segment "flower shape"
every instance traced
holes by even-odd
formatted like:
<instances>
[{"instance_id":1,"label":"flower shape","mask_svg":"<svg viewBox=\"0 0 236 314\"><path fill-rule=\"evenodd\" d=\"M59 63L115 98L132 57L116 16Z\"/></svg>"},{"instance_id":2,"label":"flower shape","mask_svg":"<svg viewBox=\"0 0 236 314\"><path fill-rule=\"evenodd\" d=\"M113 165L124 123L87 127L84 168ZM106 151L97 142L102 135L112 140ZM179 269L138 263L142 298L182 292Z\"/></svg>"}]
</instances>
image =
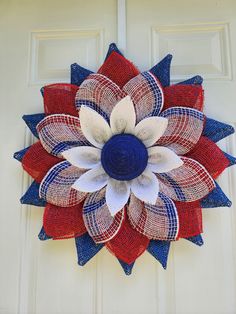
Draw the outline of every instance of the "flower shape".
<instances>
[{"instance_id":1,"label":"flower shape","mask_svg":"<svg viewBox=\"0 0 236 314\"><path fill-rule=\"evenodd\" d=\"M26 123L39 140L29 148L15 154L16 158L22 161L23 167L35 180L21 200L24 203L45 206L43 227L39 235L40 239L52 238L57 239L75 237L79 264L83 265L105 245L108 250L116 256L127 274L131 273L134 261L147 249L165 268L169 249L170 241L186 238L198 245L202 245L202 224L201 207L230 206L230 202L215 181L221 172L227 167L235 163L235 158L221 151L215 142L235 131L230 126L206 117L202 112L203 100L202 79L198 76L176 85L169 86L169 69L171 59L169 55L149 71L140 73L134 65L124 58L116 46L111 44L105 62L96 74L75 64L72 65L72 84L53 84L42 88L46 116L42 114L23 116Z\"/></svg>"}]
</instances>

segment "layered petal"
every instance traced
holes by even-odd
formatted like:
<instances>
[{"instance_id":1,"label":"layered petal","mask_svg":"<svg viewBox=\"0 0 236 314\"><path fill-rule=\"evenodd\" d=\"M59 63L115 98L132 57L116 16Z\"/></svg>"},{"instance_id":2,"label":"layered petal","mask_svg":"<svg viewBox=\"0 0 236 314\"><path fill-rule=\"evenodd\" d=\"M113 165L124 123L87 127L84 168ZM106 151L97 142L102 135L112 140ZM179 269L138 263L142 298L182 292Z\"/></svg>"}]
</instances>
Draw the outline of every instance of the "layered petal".
<instances>
[{"instance_id":1,"label":"layered petal","mask_svg":"<svg viewBox=\"0 0 236 314\"><path fill-rule=\"evenodd\" d=\"M79 168L88 169L94 168L94 167L99 165L100 164L101 156L101 150L97 148L89 146L78 146L80 147L75 147L63 152L62 154L64 158L68 161L73 165Z\"/></svg>"},{"instance_id":2,"label":"layered petal","mask_svg":"<svg viewBox=\"0 0 236 314\"><path fill-rule=\"evenodd\" d=\"M116 235L120 228L124 217L124 210L119 211L114 217L111 214L106 203L105 193L105 189L91 194L86 198L83 209L83 217L86 228L89 234L93 239L97 243L101 243L106 242L113 238Z\"/></svg>"},{"instance_id":3,"label":"layered petal","mask_svg":"<svg viewBox=\"0 0 236 314\"><path fill-rule=\"evenodd\" d=\"M42 181L40 185L39 195L49 203L62 207L69 207L74 206L78 204L86 197L86 193L80 192L72 188L72 186L75 182L85 171L71 165L68 161L64 161L57 164L50 169Z\"/></svg>"},{"instance_id":4,"label":"layered petal","mask_svg":"<svg viewBox=\"0 0 236 314\"><path fill-rule=\"evenodd\" d=\"M164 133L161 138L157 141L157 145L166 146L170 148L175 151L177 155L183 155L189 152L195 146L199 139L202 133L204 125L204 116L201 112L194 109L181 107L173 107L162 112L161 116L168 119L168 125Z\"/></svg>"},{"instance_id":5,"label":"layered petal","mask_svg":"<svg viewBox=\"0 0 236 314\"><path fill-rule=\"evenodd\" d=\"M177 168L183 165L183 162L180 157L176 155L173 151L165 147L159 146L154 146L149 148L148 149L148 168L155 173L165 173Z\"/></svg>"},{"instance_id":6,"label":"layered petal","mask_svg":"<svg viewBox=\"0 0 236 314\"><path fill-rule=\"evenodd\" d=\"M86 229L83 221L82 212L83 203L78 204L78 205L66 208L57 206L51 204L47 204L45 208L43 220L43 226L45 231L47 235L53 237L53 239L71 238L72 237L80 236L85 233L86 233Z\"/></svg>"},{"instance_id":7,"label":"layered petal","mask_svg":"<svg viewBox=\"0 0 236 314\"><path fill-rule=\"evenodd\" d=\"M134 130L134 132L135 136L139 138L144 144L147 148L153 145L164 133L166 129L168 124L168 120L166 118L158 117L150 117L144 119L137 124Z\"/></svg>"},{"instance_id":8,"label":"layered petal","mask_svg":"<svg viewBox=\"0 0 236 314\"><path fill-rule=\"evenodd\" d=\"M169 197L173 200L186 202L190 202L201 199L212 191L215 187L214 181L205 168L200 164L196 161L190 158L182 157L183 165L176 169L172 170L168 173L156 174L158 178L160 187L160 191Z\"/></svg>"},{"instance_id":9,"label":"layered petal","mask_svg":"<svg viewBox=\"0 0 236 314\"><path fill-rule=\"evenodd\" d=\"M132 102L130 96L127 96L118 102L114 108L111 113L110 120L110 124L113 135L114 134L128 133L133 134L134 131L136 118L135 113L134 107Z\"/></svg>"},{"instance_id":10,"label":"layered petal","mask_svg":"<svg viewBox=\"0 0 236 314\"><path fill-rule=\"evenodd\" d=\"M75 105L75 97L78 90L78 86L62 83L60 84L56 83L58 84L53 84L46 86L43 89L44 103L44 110L46 114L66 114L74 116L78 116L78 114Z\"/></svg>"},{"instance_id":11,"label":"layered petal","mask_svg":"<svg viewBox=\"0 0 236 314\"><path fill-rule=\"evenodd\" d=\"M101 165L99 165L81 175L74 183L72 186L72 188L78 191L87 192L91 193L97 191L101 189L107 184L108 180L108 176Z\"/></svg>"},{"instance_id":12,"label":"layered petal","mask_svg":"<svg viewBox=\"0 0 236 314\"><path fill-rule=\"evenodd\" d=\"M204 92L202 86L198 85L185 85L177 84L179 85L174 85L168 86L164 88L164 104L163 108L164 110L172 107L177 107L179 106L192 108L201 111L203 110Z\"/></svg>"},{"instance_id":13,"label":"layered petal","mask_svg":"<svg viewBox=\"0 0 236 314\"><path fill-rule=\"evenodd\" d=\"M143 72L130 80L130 81L126 83L123 89L127 94L131 96L133 103L134 101L137 123L146 117L151 116L155 116L159 115L160 111L162 110L164 99L163 93L161 85L155 76L150 72Z\"/></svg>"},{"instance_id":14,"label":"layered petal","mask_svg":"<svg viewBox=\"0 0 236 314\"><path fill-rule=\"evenodd\" d=\"M202 219L202 211L199 200L194 202L175 202L175 205L177 209L179 220L179 231L178 238L186 238L198 235L203 232Z\"/></svg>"},{"instance_id":15,"label":"layered petal","mask_svg":"<svg viewBox=\"0 0 236 314\"><path fill-rule=\"evenodd\" d=\"M145 236L138 232L133 228L128 220L127 214L125 210L125 216L123 222L119 231L116 236L105 244L107 249L119 259L128 264L133 263L139 256L143 254L148 246L150 240Z\"/></svg>"},{"instance_id":16,"label":"layered petal","mask_svg":"<svg viewBox=\"0 0 236 314\"><path fill-rule=\"evenodd\" d=\"M109 125L103 117L94 110L93 111L90 107L82 106L79 114L81 127L83 133L87 140L96 147L102 148L104 145L112 135L112 133Z\"/></svg>"},{"instance_id":17,"label":"layered petal","mask_svg":"<svg viewBox=\"0 0 236 314\"><path fill-rule=\"evenodd\" d=\"M131 195L130 201L127 212L131 224L137 231L146 236L150 239L171 241L176 239L178 234L179 227L177 210L173 201L165 195L160 192L155 205L148 204L142 202L133 195Z\"/></svg>"},{"instance_id":18,"label":"layered petal","mask_svg":"<svg viewBox=\"0 0 236 314\"><path fill-rule=\"evenodd\" d=\"M91 74L81 85L76 95L76 107L78 111L82 106L86 106L96 111L101 115L108 121L112 110L117 103L126 96L126 93L119 88L116 84L109 79L103 75L99 74Z\"/></svg>"},{"instance_id":19,"label":"layered petal","mask_svg":"<svg viewBox=\"0 0 236 314\"><path fill-rule=\"evenodd\" d=\"M98 73L103 75L110 79L110 80L114 82L121 88L131 79L139 74L139 71L132 63L119 53L115 51L113 51L106 59L105 61L98 71Z\"/></svg>"},{"instance_id":20,"label":"layered petal","mask_svg":"<svg viewBox=\"0 0 236 314\"><path fill-rule=\"evenodd\" d=\"M61 114L62 115L50 115L45 118L37 125L37 129L41 143L45 150L49 153L56 156L61 157L62 152L76 146L87 145L91 145L86 139L81 131L79 118Z\"/></svg>"},{"instance_id":21,"label":"layered petal","mask_svg":"<svg viewBox=\"0 0 236 314\"><path fill-rule=\"evenodd\" d=\"M32 145L31 145L24 155L22 159L22 164L23 168L36 182L40 183L50 168L52 167L59 162L62 160L58 158L49 154L43 147L40 142L41 141L39 141Z\"/></svg>"},{"instance_id":22,"label":"layered petal","mask_svg":"<svg viewBox=\"0 0 236 314\"><path fill-rule=\"evenodd\" d=\"M224 154L220 148L212 141L206 137L202 136L201 136L195 147L185 156L191 158L197 161L206 168L210 175L215 179L229 166L229 161Z\"/></svg>"},{"instance_id":23,"label":"layered petal","mask_svg":"<svg viewBox=\"0 0 236 314\"><path fill-rule=\"evenodd\" d=\"M113 217L118 211L119 211L124 208L124 207L128 201L130 194L130 183L126 181L120 181L110 178L109 177L108 183L106 189L106 202L109 209Z\"/></svg>"},{"instance_id":24,"label":"layered petal","mask_svg":"<svg viewBox=\"0 0 236 314\"><path fill-rule=\"evenodd\" d=\"M157 178L154 173L153 173L148 169L146 168L144 172L138 177L132 180L131 183L131 190L135 196L139 199L143 201L151 204L155 204L158 196L159 188L159 183Z\"/></svg>"}]
</instances>

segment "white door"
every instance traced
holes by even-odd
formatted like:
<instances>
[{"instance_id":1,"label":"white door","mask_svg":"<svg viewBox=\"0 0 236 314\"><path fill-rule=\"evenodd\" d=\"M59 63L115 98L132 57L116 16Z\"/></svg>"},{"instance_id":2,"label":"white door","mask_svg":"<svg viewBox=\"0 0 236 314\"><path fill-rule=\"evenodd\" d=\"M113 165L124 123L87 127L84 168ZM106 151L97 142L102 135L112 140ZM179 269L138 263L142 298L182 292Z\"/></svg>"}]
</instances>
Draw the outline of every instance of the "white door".
<instances>
[{"instance_id":1,"label":"white door","mask_svg":"<svg viewBox=\"0 0 236 314\"><path fill-rule=\"evenodd\" d=\"M235 116L236 82L234 78L236 57L236 2L232 0L189 0L143 1L139 0L115 1L111 0L23 1L0 1L1 48L0 53L1 82L0 87L1 111L1 179L0 242L1 246L0 273L0 314L7 314L88 314L92 313L113 314L143 313L214 314L236 314L235 240L236 170L232 168L227 169L218 182L235 205L230 208L204 209L204 246L200 248L185 240L178 241L171 246L167 271L163 270L150 254L145 253L136 262L132 276L125 276L117 260L104 249L83 268L78 266L73 239L56 241L39 241L37 236L42 224L42 208L20 206L19 199L30 183L29 177L22 172L20 165L12 159L13 152L31 144L33 140L20 118L23 114L42 112L42 99L39 91L41 86L52 82L69 81L69 65L75 62L94 71L100 66L110 42L118 41L126 54L141 70L148 69L168 53L174 54L172 73L173 82L198 74L204 76L205 102L205 112L211 117L236 126ZM235 136L219 143L228 152L236 156Z\"/></svg>"}]
</instances>

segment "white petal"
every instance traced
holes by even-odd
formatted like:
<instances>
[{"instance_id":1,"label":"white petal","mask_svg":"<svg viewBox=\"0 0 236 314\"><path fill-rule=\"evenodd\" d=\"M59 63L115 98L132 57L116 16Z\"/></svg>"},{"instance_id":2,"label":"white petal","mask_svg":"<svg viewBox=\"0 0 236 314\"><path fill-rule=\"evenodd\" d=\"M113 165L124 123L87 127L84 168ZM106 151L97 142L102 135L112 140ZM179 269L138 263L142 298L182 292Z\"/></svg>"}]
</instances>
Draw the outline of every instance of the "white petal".
<instances>
[{"instance_id":1,"label":"white petal","mask_svg":"<svg viewBox=\"0 0 236 314\"><path fill-rule=\"evenodd\" d=\"M159 146L156 146L148 148L148 168L152 171L156 173L163 173L168 172L179 167L183 165L183 162L179 156L174 152L172 150L165 147Z\"/></svg>"},{"instance_id":2,"label":"white petal","mask_svg":"<svg viewBox=\"0 0 236 314\"><path fill-rule=\"evenodd\" d=\"M105 186L107 184L108 180L108 176L104 171L104 170L101 166L97 166L80 176L80 177L71 187L75 189L82 192L94 192L99 190Z\"/></svg>"},{"instance_id":3,"label":"white petal","mask_svg":"<svg viewBox=\"0 0 236 314\"><path fill-rule=\"evenodd\" d=\"M65 151L62 153L63 157L67 160L73 165L79 168L90 169L100 164L101 154L101 150L97 148L89 146L78 146L80 147L75 147Z\"/></svg>"},{"instance_id":4,"label":"white petal","mask_svg":"<svg viewBox=\"0 0 236 314\"><path fill-rule=\"evenodd\" d=\"M108 183L106 189L106 202L112 216L113 216L119 211L124 208L129 198L130 194L130 185L131 184L126 181L120 181L110 178L109 177Z\"/></svg>"},{"instance_id":5,"label":"white petal","mask_svg":"<svg viewBox=\"0 0 236 314\"><path fill-rule=\"evenodd\" d=\"M152 116L154 117L149 117L144 119L137 124L135 128L135 135L144 143L146 147L150 147L151 146L161 137L165 130L168 124L168 119L160 117L156 117Z\"/></svg>"},{"instance_id":6,"label":"white petal","mask_svg":"<svg viewBox=\"0 0 236 314\"><path fill-rule=\"evenodd\" d=\"M99 148L102 148L103 146L111 136L112 135L111 130L108 124L104 118L95 111L92 109L86 106L82 106L79 113L81 129L84 135L90 143Z\"/></svg>"},{"instance_id":7,"label":"white petal","mask_svg":"<svg viewBox=\"0 0 236 314\"><path fill-rule=\"evenodd\" d=\"M131 133L131 135L134 131L135 124L136 118L134 106L130 96L126 96L126 97L119 101L115 106L111 113L110 119L110 123L111 129L113 134L127 133Z\"/></svg>"},{"instance_id":8,"label":"white petal","mask_svg":"<svg viewBox=\"0 0 236 314\"><path fill-rule=\"evenodd\" d=\"M149 169L145 168L147 169L138 177L132 180L131 185L131 190L136 197L141 200L147 203L155 204L158 197L159 187L159 183L157 178L154 173L152 173Z\"/></svg>"}]
</instances>

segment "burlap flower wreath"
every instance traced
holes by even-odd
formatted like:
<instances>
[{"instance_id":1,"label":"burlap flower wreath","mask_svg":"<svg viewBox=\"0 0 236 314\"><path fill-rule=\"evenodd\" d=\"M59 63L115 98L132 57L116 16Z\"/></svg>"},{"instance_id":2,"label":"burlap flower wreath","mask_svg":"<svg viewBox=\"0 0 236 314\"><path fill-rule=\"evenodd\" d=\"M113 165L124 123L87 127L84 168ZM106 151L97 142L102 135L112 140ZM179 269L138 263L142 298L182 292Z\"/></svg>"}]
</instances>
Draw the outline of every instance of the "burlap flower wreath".
<instances>
[{"instance_id":1,"label":"burlap flower wreath","mask_svg":"<svg viewBox=\"0 0 236 314\"><path fill-rule=\"evenodd\" d=\"M24 120L38 141L29 147L15 153L14 157L22 162L22 166L34 180L32 184L21 199L21 203L45 207L43 225L39 235L39 240L75 238L79 265L84 265L105 246L118 259L126 274L130 274L135 261L146 249L166 268L170 243L183 237L197 245L202 245L202 208L230 206L230 202L215 180L223 170L236 162L235 158L222 151L215 143L234 132L231 126L206 117L203 113L203 99L202 78L198 76L174 85L170 85L170 65L172 56L168 55L150 70L142 73L122 55L115 44L111 44L104 63L96 74L76 64L71 64L71 84L54 84L43 87L44 113L23 116Z\"/></svg>"}]
</instances>

